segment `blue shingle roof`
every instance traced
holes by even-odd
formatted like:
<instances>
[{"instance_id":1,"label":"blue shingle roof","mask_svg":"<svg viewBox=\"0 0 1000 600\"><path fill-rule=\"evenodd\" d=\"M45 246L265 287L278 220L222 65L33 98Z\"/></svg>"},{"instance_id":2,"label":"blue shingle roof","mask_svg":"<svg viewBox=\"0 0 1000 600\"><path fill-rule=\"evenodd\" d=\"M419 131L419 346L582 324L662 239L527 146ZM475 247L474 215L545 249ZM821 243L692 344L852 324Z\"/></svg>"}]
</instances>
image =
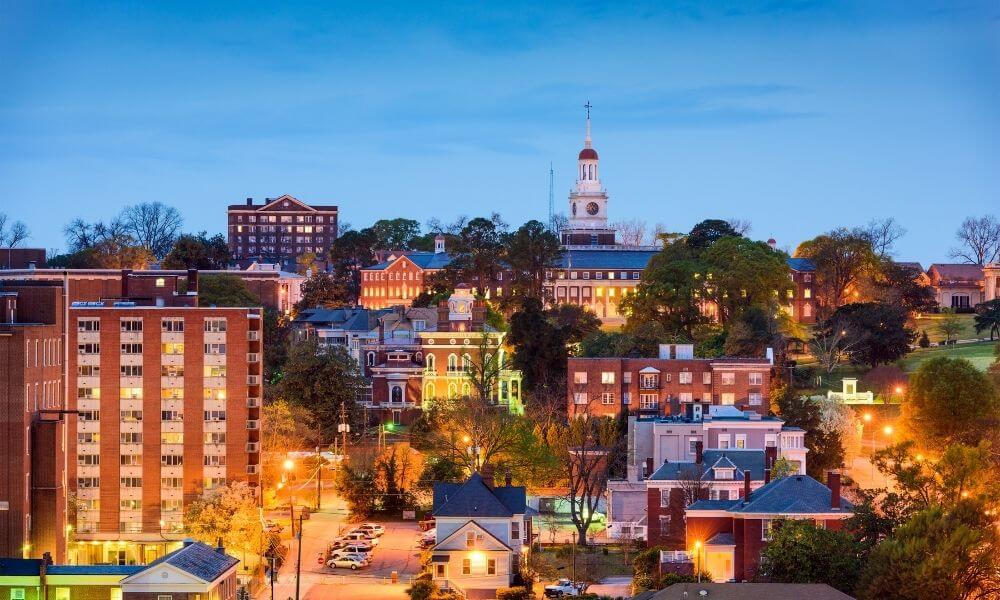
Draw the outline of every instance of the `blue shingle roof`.
<instances>
[{"instance_id":1,"label":"blue shingle roof","mask_svg":"<svg viewBox=\"0 0 1000 600\"><path fill-rule=\"evenodd\" d=\"M787 264L792 270L803 272L815 272L815 266L811 259L805 258L789 258L785 260Z\"/></svg>"},{"instance_id":2,"label":"blue shingle roof","mask_svg":"<svg viewBox=\"0 0 1000 600\"><path fill-rule=\"evenodd\" d=\"M509 517L515 514L525 514L526 508L525 488L517 486L492 488L487 487L479 473L475 473L463 484L448 483L434 483L432 515L446 517Z\"/></svg>"},{"instance_id":3,"label":"blue shingle roof","mask_svg":"<svg viewBox=\"0 0 1000 600\"><path fill-rule=\"evenodd\" d=\"M722 468L735 468L734 479L739 480L743 479L745 470L751 473L751 479L759 481L764 479L765 452L761 450L755 450L733 449L706 450L703 454L703 462L704 472L701 480L710 481L715 481L713 467L718 466ZM653 474L649 479L661 481L673 481L689 478L691 474L696 473L697 465L693 462L664 462Z\"/></svg>"},{"instance_id":4,"label":"blue shingle roof","mask_svg":"<svg viewBox=\"0 0 1000 600\"><path fill-rule=\"evenodd\" d=\"M441 269L447 266L452 260L451 255L447 253L438 253L423 251L414 251L412 252L405 252L400 255L405 256L412 262L423 269ZM378 264L364 268L364 270L384 270L396 261L385 261Z\"/></svg>"},{"instance_id":5,"label":"blue shingle roof","mask_svg":"<svg viewBox=\"0 0 1000 600\"><path fill-rule=\"evenodd\" d=\"M735 545L735 539L733 533L721 532L716 534L706 541L706 546L714 546Z\"/></svg>"},{"instance_id":6,"label":"blue shingle roof","mask_svg":"<svg viewBox=\"0 0 1000 600\"><path fill-rule=\"evenodd\" d=\"M236 558L223 553L208 545L200 542L184 542L188 544L176 551L162 557L153 562L149 566L166 563L193 575L206 582L211 582L216 580L240 561Z\"/></svg>"},{"instance_id":7,"label":"blue shingle roof","mask_svg":"<svg viewBox=\"0 0 1000 600\"><path fill-rule=\"evenodd\" d=\"M690 505L686 510L727 510L741 501L739 500L698 500Z\"/></svg>"},{"instance_id":8,"label":"blue shingle roof","mask_svg":"<svg viewBox=\"0 0 1000 600\"><path fill-rule=\"evenodd\" d=\"M565 250L557 263L560 268L587 269L617 269L640 270L645 269L651 258L656 255L659 251L643 250Z\"/></svg>"},{"instance_id":9,"label":"blue shingle roof","mask_svg":"<svg viewBox=\"0 0 1000 600\"><path fill-rule=\"evenodd\" d=\"M854 506L845 499L841 498L841 509L831 509L831 490L820 482L806 475L794 475L775 480L753 492L750 497L750 501L733 507L730 511L741 513L811 513L852 512Z\"/></svg>"}]
</instances>

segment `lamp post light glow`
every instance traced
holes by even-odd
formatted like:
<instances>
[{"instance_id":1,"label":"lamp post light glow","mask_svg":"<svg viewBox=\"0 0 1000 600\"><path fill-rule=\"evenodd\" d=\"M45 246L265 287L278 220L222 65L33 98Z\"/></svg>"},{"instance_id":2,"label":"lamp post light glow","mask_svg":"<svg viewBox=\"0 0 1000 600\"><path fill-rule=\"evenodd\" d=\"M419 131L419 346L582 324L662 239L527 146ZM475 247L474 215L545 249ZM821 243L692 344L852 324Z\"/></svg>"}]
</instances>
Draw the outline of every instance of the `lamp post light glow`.
<instances>
[{"instance_id":1,"label":"lamp post light glow","mask_svg":"<svg viewBox=\"0 0 1000 600\"><path fill-rule=\"evenodd\" d=\"M697 573L697 577L698 583L701 583L700 557L701 553L701 542L696 540L694 544L695 552L695 569Z\"/></svg>"},{"instance_id":2,"label":"lamp post light glow","mask_svg":"<svg viewBox=\"0 0 1000 600\"><path fill-rule=\"evenodd\" d=\"M289 471L293 470L294 466L294 462L290 459L286 459L283 464L283 467L285 471Z\"/></svg>"},{"instance_id":3,"label":"lamp post light glow","mask_svg":"<svg viewBox=\"0 0 1000 600\"><path fill-rule=\"evenodd\" d=\"M886 425L883 429L883 431L886 436L890 436L892 435L894 431L892 426Z\"/></svg>"}]
</instances>

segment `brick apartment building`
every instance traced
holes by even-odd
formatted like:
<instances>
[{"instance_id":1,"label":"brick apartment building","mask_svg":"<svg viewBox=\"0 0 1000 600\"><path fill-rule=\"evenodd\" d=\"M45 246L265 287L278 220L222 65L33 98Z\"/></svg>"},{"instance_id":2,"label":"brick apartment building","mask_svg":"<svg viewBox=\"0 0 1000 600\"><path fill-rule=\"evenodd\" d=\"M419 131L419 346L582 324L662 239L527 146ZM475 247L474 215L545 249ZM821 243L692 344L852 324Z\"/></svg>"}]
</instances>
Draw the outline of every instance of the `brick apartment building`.
<instances>
[{"instance_id":1,"label":"brick apartment building","mask_svg":"<svg viewBox=\"0 0 1000 600\"><path fill-rule=\"evenodd\" d=\"M786 292L785 305L786 309L797 322L807 324L816 323L817 303L815 296L815 267L811 259L801 258L790 258L786 260L789 270L789 277L793 284ZM768 241L769 245L774 245L774 239Z\"/></svg>"},{"instance_id":2,"label":"brick apartment building","mask_svg":"<svg viewBox=\"0 0 1000 600\"><path fill-rule=\"evenodd\" d=\"M13 286L0 284L0 430L0 461L5 466L0 471L0 557L40 557L46 551L56 560L64 558L66 517L65 458L63 443L66 426L60 410L64 408L64 391L63 296L59 287L51 285L33 285Z\"/></svg>"},{"instance_id":3,"label":"brick apartment building","mask_svg":"<svg viewBox=\"0 0 1000 600\"><path fill-rule=\"evenodd\" d=\"M16 248L4 247L0 249L0 269L25 269L33 267L43 267L46 263L46 250L43 248Z\"/></svg>"},{"instance_id":4,"label":"brick apartment building","mask_svg":"<svg viewBox=\"0 0 1000 600\"><path fill-rule=\"evenodd\" d=\"M381 412L383 422L410 423L427 403L437 399L469 397L475 392L470 372L485 360L495 360L500 373L492 396L498 403L518 412L523 411L520 371L506 369L507 354L503 347L504 333L495 330L485 323L486 307L482 301L475 300L468 286L460 284L451 298L437 308L400 308L379 317L378 334L375 339L362 345L361 354L364 358L364 373L371 383L365 406Z\"/></svg>"},{"instance_id":5,"label":"brick apartment building","mask_svg":"<svg viewBox=\"0 0 1000 600\"><path fill-rule=\"evenodd\" d=\"M16 318L46 325L5 325L0 341L12 350L4 355L9 375L3 379L3 401L4 427L14 427L0 460L26 463L23 471L37 499L53 501L27 518L31 540L26 556L37 557L43 552L78 563L144 564L180 545L183 508L205 490L232 480L258 481L262 349L262 309L198 307L197 272L187 274L186 286L178 286L179 275L119 273L117 278L75 278L65 272L60 280L2 281L0 289L27 299ZM33 463L24 449L24 424L30 420L34 431L54 430L45 454L55 465ZM13 511L0 511L0 525L11 530L0 542L23 545L23 504L17 504L17 523ZM70 512L58 487L63 480L78 501ZM25 388L18 382L27 379L31 381L31 413L23 414ZM68 410L61 425L57 413L42 413L42 407ZM18 354L28 340L32 342L26 357ZM33 433L33 446L47 439ZM73 541L66 545L65 534L68 529ZM4 487L17 484L5 476Z\"/></svg>"},{"instance_id":6,"label":"brick apartment building","mask_svg":"<svg viewBox=\"0 0 1000 600\"><path fill-rule=\"evenodd\" d=\"M275 309L283 313L289 313L301 296L301 287L306 278L295 273L256 265L244 270L172 270L62 269L29 268L0 271L0 281L16 282L25 281L49 281L61 283L65 280L70 301L98 301L103 298L116 298L141 295L155 304L169 305L181 302L186 291L191 285L198 286L198 277L233 276L242 280L251 294L255 296L262 306Z\"/></svg>"},{"instance_id":7,"label":"brick apartment building","mask_svg":"<svg viewBox=\"0 0 1000 600\"><path fill-rule=\"evenodd\" d=\"M685 406L692 403L697 410L704 403L731 406L764 414L768 411L768 395L772 365L769 359L749 358L694 358L692 345L662 344L659 358L568 358L567 402L569 415L618 415L623 411L634 414L659 415L675 415L686 411Z\"/></svg>"},{"instance_id":8,"label":"brick apartment building","mask_svg":"<svg viewBox=\"0 0 1000 600\"><path fill-rule=\"evenodd\" d=\"M266 199L264 204L255 205L252 198L247 198L245 204L228 205L228 244L232 259L239 261L249 259L279 262L284 268L293 270L298 257L306 253L314 253L321 259L337 237L338 207L330 205L309 205L287 194L279 197Z\"/></svg>"}]
</instances>

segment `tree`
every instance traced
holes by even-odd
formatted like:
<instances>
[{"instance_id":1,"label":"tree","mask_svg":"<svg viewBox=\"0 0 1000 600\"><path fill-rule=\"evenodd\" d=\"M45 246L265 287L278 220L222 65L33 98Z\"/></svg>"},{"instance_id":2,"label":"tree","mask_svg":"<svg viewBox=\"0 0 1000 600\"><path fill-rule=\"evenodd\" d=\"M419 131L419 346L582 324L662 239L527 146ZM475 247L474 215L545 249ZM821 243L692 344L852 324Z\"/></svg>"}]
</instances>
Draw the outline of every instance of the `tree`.
<instances>
[{"instance_id":1,"label":"tree","mask_svg":"<svg viewBox=\"0 0 1000 600\"><path fill-rule=\"evenodd\" d=\"M877 269L878 261L870 240L864 235L840 228L799 244L793 256L807 258L813 262L816 268L816 297L820 304L826 311L831 312L852 300L852 293L857 291L863 279L871 274Z\"/></svg>"},{"instance_id":2,"label":"tree","mask_svg":"<svg viewBox=\"0 0 1000 600\"><path fill-rule=\"evenodd\" d=\"M412 244L420 235L420 224L416 220L401 218L382 219L375 222L369 229L373 239L375 248L385 250L413 250Z\"/></svg>"},{"instance_id":3,"label":"tree","mask_svg":"<svg viewBox=\"0 0 1000 600\"><path fill-rule=\"evenodd\" d=\"M260 554L264 547L264 537L257 499L257 491L245 482L235 481L208 491L189 505L184 516L185 531L191 536L213 546L221 539L224 546L231 554L235 551L253 554Z\"/></svg>"},{"instance_id":4,"label":"tree","mask_svg":"<svg viewBox=\"0 0 1000 600\"><path fill-rule=\"evenodd\" d=\"M250 292L244 280L235 275L225 274L200 275L198 293L200 306L235 307L245 307L260 306L260 300Z\"/></svg>"},{"instance_id":5,"label":"tree","mask_svg":"<svg viewBox=\"0 0 1000 600\"><path fill-rule=\"evenodd\" d=\"M881 257L892 256L895 243L906 234L906 230L892 217L881 219L873 219L865 226L854 231L869 242L874 252Z\"/></svg>"},{"instance_id":6,"label":"tree","mask_svg":"<svg viewBox=\"0 0 1000 600\"><path fill-rule=\"evenodd\" d=\"M329 250L330 264L333 278L345 291L345 300L349 303L357 303L360 296L361 282L361 269L375 264L375 255L374 250L378 242L374 233L369 228L361 231L350 230L346 231L333 242Z\"/></svg>"},{"instance_id":7,"label":"tree","mask_svg":"<svg viewBox=\"0 0 1000 600\"><path fill-rule=\"evenodd\" d=\"M833 335L834 327L840 327L846 330L846 342L850 345L847 353L852 363L868 365L873 368L880 364L893 362L906 355L916 337L916 332L907 326L908 316L903 308L875 302L850 304L839 307L822 325L820 331L825 335Z\"/></svg>"},{"instance_id":8,"label":"tree","mask_svg":"<svg viewBox=\"0 0 1000 600\"><path fill-rule=\"evenodd\" d=\"M159 260L165 257L174 244L183 221L181 214L174 208L159 202L146 202L126 207L121 213L120 219L124 229L138 245L144 248Z\"/></svg>"},{"instance_id":9,"label":"tree","mask_svg":"<svg viewBox=\"0 0 1000 600\"><path fill-rule=\"evenodd\" d=\"M791 287L785 255L770 248L767 244L740 237L727 236L718 239L701 253L701 259L704 263L704 284L703 297L714 300L719 309L719 320L725 327L744 312L754 306L773 318L777 313L779 297L784 298Z\"/></svg>"},{"instance_id":10,"label":"tree","mask_svg":"<svg viewBox=\"0 0 1000 600\"><path fill-rule=\"evenodd\" d=\"M880 268L873 276L868 294L873 300L900 307L912 314L931 311L937 307L937 301L935 297L933 288L925 283L922 279L923 273L916 267L909 264L901 264L883 258Z\"/></svg>"},{"instance_id":11,"label":"tree","mask_svg":"<svg viewBox=\"0 0 1000 600\"><path fill-rule=\"evenodd\" d=\"M1000 591L1000 536L991 516L987 515L977 503L969 501L950 509L932 506L919 512L871 551L863 571L857 593L858 600L923 600L927 598L965 600L996 598Z\"/></svg>"},{"instance_id":12,"label":"tree","mask_svg":"<svg viewBox=\"0 0 1000 600\"><path fill-rule=\"evenodd\" d=\"M570 507L570 518L577 531L577 543L582 546L587 545L587 534L596 517L598 505L604 498L608 480L620 466L624 453L624 440L619 423L611 417L577 416L565 425L551 425L546 434L546 442L550 451L557 459L560 466L561 478L567 482L567 500Z\"/></svg>"},{"instance_id":13,"label":"tree","mask_svg":"<svg viewBox=\"0 0 1000 600\"><path fill-rule=\"evenodd\" d=\"M990 334L990 341L993 341L995 337L1000 337L1000 298L983 303L977 304L975 308L976 312L974 319L977 336L984 331L988 330Z\"/></svg>"},{"instance_id":14,"label":"tree","mask_svg":"<svg viewBox=\"0 0 1000 600\"><path fill-rule=\"evenodd\" d=\"M1000 258L1000 222L992 215L987 215L978 218L970 217L965 219L956 233L956 238L962 245L958 248L952 249L950 255L967 263L983 266Z\"/></svg>"},{"instance_id":15,"label":"tree","mask_svg":"<svg viewBox=\"0 0 1000 600\"><path fill-rule=\"evenodd\" d=\"M584 306L566 303L555 304L545 311L546 316L563 334L567 344L579 344L586 337L600 330L602 322L591 310Z\"/></svg>"},{"instance_id":16,"label":"tree","mask_svg":"<svg viewBox=\"0 0 1000 600\"><path fill-rule=\"evenodd\" d=\"M7 224L8 218L6 214L0 212L0 246L5 246L12 249L26 239L30 237L30 233L25 223L21 221L14 221L8 231Z\"/></svg>"},{"instance_id":17,"label":"tree","mask_svg":"<svg viewBox=\"0 0 1000 600\"><path fill-rule=\"evenodd\" d=\"M70 254L63 262L74 265L80 265L87 268L144 269L157 258L149 250L138 243L127 230L125 223L120 217L106 223L102 222L88 223L77 217L63 228Z\"/></svg>"},{"instance_id":18,"label":"tree","mask_svg":"<svg viewBox=\"0 0 1000 600\"><path fill-rule=\"evenodd\" d=\"M724 237L740 237L740 235L730 223L724 220L718 219L707 219L695 225L686 238L686 243L690 248L699 249L704 249L712 246L715 242Z\"/></svg>"},{"instance_id":19,"label":"tree","mask_svg":"<svg viewBox=\"0 0 1000 600\"><path fill-rule=\"evenodd\" d=\"M266 488L277 482L276 475L280 473L281 464L288 452L304 450L313 448L318 440L318 432L309 425L310 412L304 407L282 399L264 403L261 413L262 425L261 447L263 460L262 471L262 481Z\"/></svg>"},{"instance_id":20,"label":"tree","mask_svg":"<svg viewBox=\"0 0 1000 600\"><path fill-rule=\"evenodd\" d=\"M783 456L781 456L775 460L771 468L771 479L774 480L793 475L798 474L798 469L790 460Z\"/></svg>"},{"instance_id":21,"label":"tree","mask_svg":"<svg viewBox=\"0 0 1000 600\"><path fill-rule=\"evenodd\" d=\"M323 271L316 271L301 285L301 298L294 306L294 311L298 313L306 309L319 307L332 308L344 305L348 300L348 291L340 282L328 273Z\"/></svg>"},{"instance_id":22,"label":"tree","mask_svg":"<svg viewBox=\"0 0 1000 600\"><path fill-rule=\"evenodd\" d=\"M668 338L661 333L655 323L643 326L635 325L630 332L616 332L596 331L584 338L580 345L578 355L584 357L654 357L658 356L658 343Z\"/></svg>"},{"instance_id":23,"label":"tree","mask_svg":"<svg viewBox=\"0 0 1000 600\"><path fill-rule=\"evenodd\" d=\"M731 356L754 356L763 357L767 348L781 345L783 341L778 329L777 320L762 307L755 306L745 310L731 322L723 349L724 354Z\"/></svg>"},{"instance_id":24,"label":"tree","mask_svg":"<svg viewBox=\"0 0 1000 600\"><path fill-rule=\"evenodd\" d=\"M485 294L503 268L502 260L507 227L498 214L493 214L490 219L482 218L474 218L463 227L451 253L452 261L444 271L453 272L454 283L463 282L476 286L480 294Z\"/></svg>"},{"instance_id":25,"label":"tree","mask_svg":"<svg viewBox=\"0 0 1000 600\"><path fill-rule=\"evenodd\" d=\"M558 238L539 221L531 220L524 224L513 233L505 237L505 259L512 276L512 295L516 298L530 297L543 299L543 287L546 271L555 267L562 252Z\"/></svg>"},{"instance_id":26,"label":"tree","mask_svg":"<svg viewBox=\"0 0 1000 600\"><path fill-rule=\"evenodd\" d=\"M510 325L507 341L514 349L512 363L514 368L521 370L525 391L536 392L550 387L559 381L565 381L567 351L565 333L548 318L538 298L528 297L522 299L521 308L511 316Z\"/></svg>"},{"instance_id":27,"label":"tree","mask_svg":"<svg viewBox=\"0 0 1000 600\"><path fill-rule=\"evenodd\" d=\"M634 293L630 294L620 302L621 311L627 315L626 331L631 331L655 323L666 337L693 340L695 327L709 322L710 318L702 311L701 307L706 291L706 268L687 244L674 243L666 245L664 249L651 258Z\"/></svg>"},{"instance_id":28,"label":"tree","mask_svg":"<svg viewBox=\"0 0 1000 600\"><path fill-rule=\"evenodd\" d=\"M362 420L362 415L358 403L365 386L365 382L357 363L343 347L320 345L314 337L292 345L289 351L282 378L278 386L279 395L292 403L306 408L311 413L310 426L319 430L321 439L328 440L336 436L342 406L344 406L353 430L358 430Z\"/></svg>"},{"instance_id":29,"label":"tree","mask_svg":"<svg viewBox=\"0 0 1000 600\"><path fill-rule=\"evenodd\" d=\"M963 329L963 319L955 313L953 309L942 309L943 316L935 328L945 337L946 342L950 342L954 336L958 335Z\"/></svg>"},{"instance_id":30,"label":"tree","mask_svg":"<svg viewBox=\"0 0 1000 600\"><path fill-rule=\"evenodd\" d=\"M784 520L774 529L771 539L762 550L758 577L768 582L795 583L824 583L846 593L853 593L862 566L857 542L847 532L819 527L811 520Z\"/></svg>"},{"instance_id":31,"label":"tree","mask_svg":"<svg viewBox=\"0 0 1000 600\"><path fill-rule=\"evenodd\" d=\"M777 414L785 421L786 426L800 427L805 431L804 444L809 451L807 465L807 473L817 479L822 479L827 470L840 468L844 461L844 450L840 433L829 426L824 426L821 407L817 400L804 396L797 396L786 387L775 389Z\"/></svg>"},{"instance_id":32,"label":"tree","mask_svg":"<svg viewBox=\"0 0 1000 600\"><path fill-rule=\"evenodd\" d=\"M829 377L837 366L844 360L853 343L847 336L847 326L846 319L841 318L831 320L828 326L816 329L814 334L808 343L809 350Z\"/></svg>"},{"instance_id":33,"label":"tree","mask_svg":"<svg viewBox=\"0 0 1000 600\"><path fill-rule=\"evenodd\" d=\"M215 270L225 269L230 258L227 242L223 234L217 234L209 238L207 232L203 231L196 234L184 234L179 236L162 262L163 269L192 269Z\"/></svg>"},{"instance_id":34,"label":"tree","mask_svg":"<svg viewBox=\"0 0 1000 600\"><path fill-rule=\"evenodd\" d=\"M682 468L678 474L679 482L679 487L683 496L683 502L685 507L690 505L699 500L708 498L709 492L709 487L705 477L706 466L703 464L694 464L693 466Z\"/></svg>"},{"instance_id":35,"label":"tree","mask_svg":"<svg viewBox=\"0 0 1000 600\"><path fill-rule=\"evenodd\" d=\"M902 406L902 415L907 431L927 449L941 449L956 443L973 445L984 439L994 436L1000 420L1000 399L996 388L985 374L963 359L939 357L924 362L911 376L907 394Z\"/></svg>"},{"instance_id":36,"label":"tree","mask_svg":"<svg viewBox=\"0 0 1000 600\"><path fill-rule=\"evenodd\" d=\"M646 236L646 221L639 219L633 219L631 220L624 220L611 223L610 227L616 231L618 240L621 245L627 247L640 247L645 244Z\"/></svg>"}]
</instances>

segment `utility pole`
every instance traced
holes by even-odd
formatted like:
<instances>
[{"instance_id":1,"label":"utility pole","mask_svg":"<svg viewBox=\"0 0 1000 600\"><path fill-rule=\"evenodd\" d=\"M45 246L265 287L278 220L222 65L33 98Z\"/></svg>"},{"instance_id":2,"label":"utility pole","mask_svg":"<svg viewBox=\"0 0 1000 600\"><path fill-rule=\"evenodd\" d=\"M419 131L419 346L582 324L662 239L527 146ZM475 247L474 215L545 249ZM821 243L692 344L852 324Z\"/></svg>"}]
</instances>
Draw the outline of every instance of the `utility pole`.
<instances>
[{"instance_id":1,"label":"utility pole","mask_svg":"<svg viewBox=\"0 0 1000 600\"><path fill-rule=\"evenodd\" d=\"M343 460L347 453L347 440L350 430L350 426L347 421L346 408L345 403L342 403L340 413L340 422L338 425L338 431L341 435L341 455Z\"/></svg>"},{"instance_id":2,"label":"utility pole","mask_svg":"<svg viewBox=\"0 0 1000 600\"><path fill-rule=\"evenodd\" d=\"M322 458L320 454L320 446L316 446L317 470L317 492L316 509L318 512L321 508L322 480Z\"/></svg>"},{"instance_id":3,"label":"utility pole","mask_svg":"<svg viewBox=\"0 0 1000 600\"><path fill-rule=\"evenodd\" d=\"M300 596L300 580L301 566L302 544L302 522L303 518L301 513L299 518L298 539L298 552L296 568L296 577L295 600L299 600Z\"/></svg>"},{"instance_id":4,"label":"utility pole","mask_svg":"<svg viewBox=\"0 0 1000 600\"><path fill-rule=\"evenodd\" d=\"M274 600L274 594L275 572L275 565L276 557L270 555L269 559L270 565L270 592L271 600Z\"/></svg>"}]
</instances>

